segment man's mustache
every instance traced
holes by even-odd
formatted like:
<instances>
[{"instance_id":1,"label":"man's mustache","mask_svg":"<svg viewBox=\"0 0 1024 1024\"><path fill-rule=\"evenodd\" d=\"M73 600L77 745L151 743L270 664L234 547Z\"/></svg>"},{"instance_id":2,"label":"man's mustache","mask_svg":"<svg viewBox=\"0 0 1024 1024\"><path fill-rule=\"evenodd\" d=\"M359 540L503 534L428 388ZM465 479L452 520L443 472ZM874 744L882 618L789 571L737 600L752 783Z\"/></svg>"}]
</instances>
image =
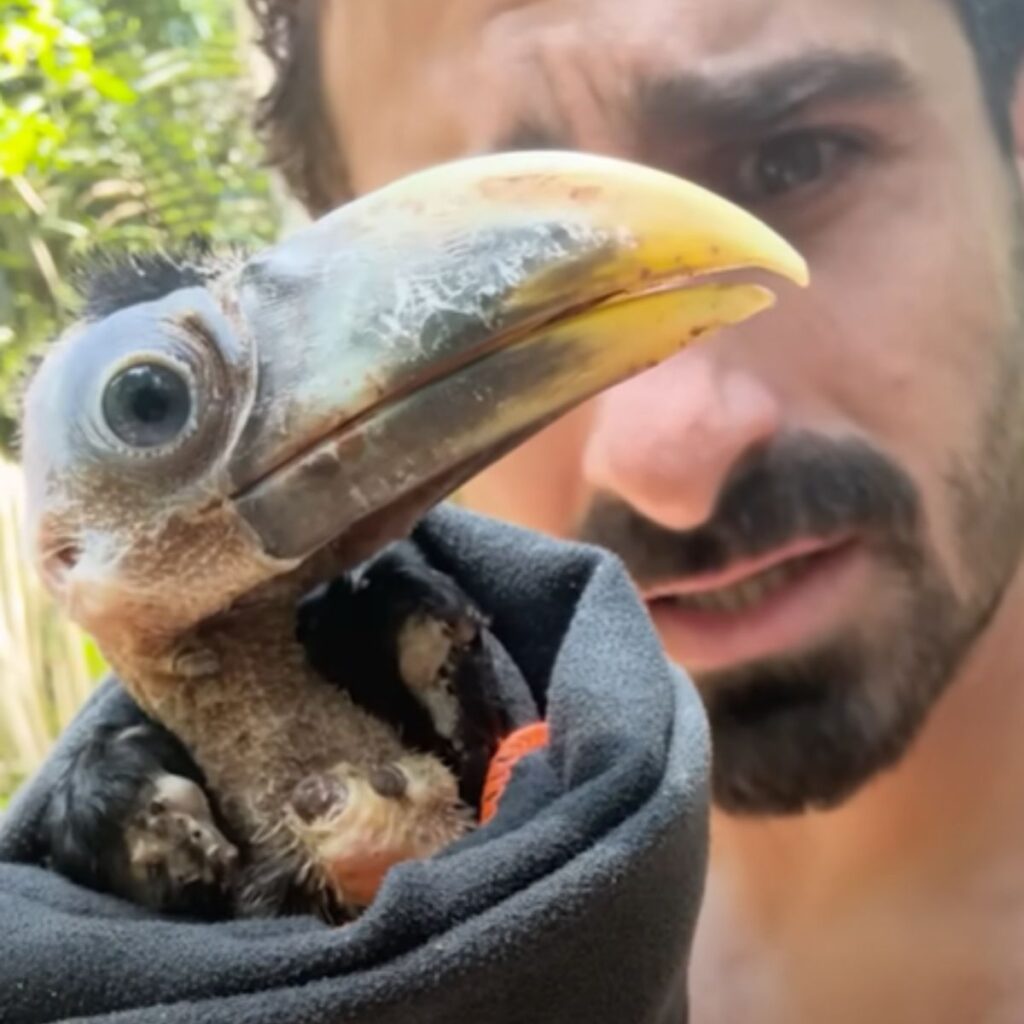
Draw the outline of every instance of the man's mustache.
<instances>
[{"instance_id":1,"label":"man's mustache","mask_svg":"<svg viewBox=\"0 0 1024 1024\"><path fill-rule=\"evenodd\" d=\"M921 518L918 491L907 473L891 459L859 439L837 440L804 432L786 435L747 454L730 472L708 521L693 530L670 530L648 519L618 497L600 494L585 514L577 531L579 540L605 547L618 554L640 587L719 570L739 560L757 558L794 541L856 533L905 558L914 549Z\"/></svg>"}]
</instances>

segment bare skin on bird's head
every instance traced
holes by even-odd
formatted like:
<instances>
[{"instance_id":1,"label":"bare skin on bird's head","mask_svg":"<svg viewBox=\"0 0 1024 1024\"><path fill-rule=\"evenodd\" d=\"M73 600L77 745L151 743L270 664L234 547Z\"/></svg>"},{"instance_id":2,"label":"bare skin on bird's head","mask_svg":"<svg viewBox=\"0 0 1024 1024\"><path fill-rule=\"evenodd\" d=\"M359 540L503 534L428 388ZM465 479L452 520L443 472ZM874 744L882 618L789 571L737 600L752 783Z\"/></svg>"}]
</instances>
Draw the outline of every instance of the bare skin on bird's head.
<instances>
[{"instance_id":1,"label":"bare skin on bird's head","mask_svg":"<svg viewBox=\"0 0 1024 1024\"><path fill-rule=\"evenodd\" d=\"M750 280L692 281L697 275L753 267L803 284L807 268L787 243L737 207L670 176L613 161L563 154L526 154L471 161L415 177L337 211L273 249L244 262L175 267L163 286L142 284L129 302L98 309L51 350L29 388L23 429L32 539L41 573L58 600L93 636L139 705L183 741L204 774L233 840L240 841L239 910L258 913L298 901L331 917L366 904L390 865L435 852L468 831L473 820L448 767L405 746L394 725L366 712L347 692L316 674L296 636L296 610L304 594L409 530L418 515L474 471L577 402L671 355L693 337L764 310L772 294ZM430 681L476 635L477 623L423 620L402 632L399 660L407 687L444 733L459 710Z\"/></svg>"}]
</instances>

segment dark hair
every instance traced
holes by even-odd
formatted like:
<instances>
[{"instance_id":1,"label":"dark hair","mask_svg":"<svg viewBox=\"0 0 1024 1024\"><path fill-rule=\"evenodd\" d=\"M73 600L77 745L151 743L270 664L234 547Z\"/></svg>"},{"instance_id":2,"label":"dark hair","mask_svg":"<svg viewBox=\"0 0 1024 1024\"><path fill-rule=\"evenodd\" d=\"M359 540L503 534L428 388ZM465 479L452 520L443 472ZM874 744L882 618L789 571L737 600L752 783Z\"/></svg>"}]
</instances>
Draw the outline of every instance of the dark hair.
<instances>
[{"instance_id":1,"label":"dark hair","mask_svg":"<svg viewBox=\"0 0 1024 1024\"><path fill-rule=\"evenodd\" d=\"M331 195L347 191L347 173L338 143L331 132L322 95L318 54L317 0L246 0L258 28L256 43L271 63L274 77L270 88L257 102L255 126L265 146L268 163L280 173L294 196L315 216L333 206Z\"/></svg>"},{"instance_id":2,"label":"dark hair","mask_svg":"<svg viewBox=\"0 0 1024 1024\"><path fill-rule=\"evenodd\" d=\"M968 36L975 52L985 94L1001 142L1008 148L1012 143L1011 103L1024 51L1024 4L1019 0L955 0Z\"/></svg>"},{"instance_id":3,"label":"dark hair","mask_svg":"<svg viewBox=\"0 0 1024 1024\"><path fill-rule=\"evenodd\" d=\"M294 195L315 216L332 206L332 195L347 191L347 173L339 142L332 135L324 106L319 73L316 0L246 0L259 28L258 44L273 66L274 80L270 89L257 103L256 126L265 144L268 162L280 172ZM983 86L1000 141L1008 147L1012 136L1010 103L1024 47L1024 3L1020 0L954 0L976 55Z\"/></svg>"}]
</instances>

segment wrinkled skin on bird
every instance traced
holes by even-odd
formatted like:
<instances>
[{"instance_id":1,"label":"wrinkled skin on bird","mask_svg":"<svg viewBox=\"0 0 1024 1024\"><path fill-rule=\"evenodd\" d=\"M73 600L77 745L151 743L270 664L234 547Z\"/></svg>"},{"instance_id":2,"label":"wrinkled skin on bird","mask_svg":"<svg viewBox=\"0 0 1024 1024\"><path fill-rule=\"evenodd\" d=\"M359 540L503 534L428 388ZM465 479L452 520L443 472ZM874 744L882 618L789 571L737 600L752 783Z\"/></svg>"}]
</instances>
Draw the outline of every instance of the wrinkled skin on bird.
<instances>
[{"instance_id":1,"label":"wrinkled skin on bird","mask_svg":"<svg viewBox=\"0 0 1024 1024\"><path fill-rule=\"evenodd\" d=\"M464 835L473 823L472 792L502 727L500 709L479 708L481 616L447 579L420 562L410 546L393 548L423 512L478 470L581 401L672 355L692 339L767 309L773 294L749 278L754 270L805 284L807 267L791 247L748 213L678 178L606 158L548 152L484 157L417 174L336 211L281 244L250 259L136 260L95 277L83 318L49 351L27 391L23 429L31 540L42 579L70 615L91 633L140 709L187 751L199 774L150 772L143 787L122 803L119 829L100 822L122 844L121 894L170 906L188 889L220 887L233 914L313 913L345 921L371 901L390 866L433 854ZM104 737L108 753L143 742L130 728ZM87 771L70 781L84 792L98 783Z\"/></svg>"}]
</instances>

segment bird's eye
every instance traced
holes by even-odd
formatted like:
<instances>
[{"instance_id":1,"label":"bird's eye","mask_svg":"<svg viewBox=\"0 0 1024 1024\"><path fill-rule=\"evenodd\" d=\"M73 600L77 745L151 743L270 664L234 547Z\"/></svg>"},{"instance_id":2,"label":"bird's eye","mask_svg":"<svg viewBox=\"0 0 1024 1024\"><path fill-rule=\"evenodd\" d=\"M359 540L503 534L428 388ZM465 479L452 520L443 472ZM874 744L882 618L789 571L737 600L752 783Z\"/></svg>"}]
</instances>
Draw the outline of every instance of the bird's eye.
<instances>
[{"instance_id":1,"label":"bird's eye","mask_svg":"<svg viewBox=\"0 0 1024 1024\"><path fill-rule=\"evenodd\" d=\"M108 428L123 443L133 448L144 449L165 446L178 440L191 421L192 393L188 379L181 371L162 363L153 362L136 364L121 370L106 385L102 400L102 412Z\"/></svg>"}]
</instances>

